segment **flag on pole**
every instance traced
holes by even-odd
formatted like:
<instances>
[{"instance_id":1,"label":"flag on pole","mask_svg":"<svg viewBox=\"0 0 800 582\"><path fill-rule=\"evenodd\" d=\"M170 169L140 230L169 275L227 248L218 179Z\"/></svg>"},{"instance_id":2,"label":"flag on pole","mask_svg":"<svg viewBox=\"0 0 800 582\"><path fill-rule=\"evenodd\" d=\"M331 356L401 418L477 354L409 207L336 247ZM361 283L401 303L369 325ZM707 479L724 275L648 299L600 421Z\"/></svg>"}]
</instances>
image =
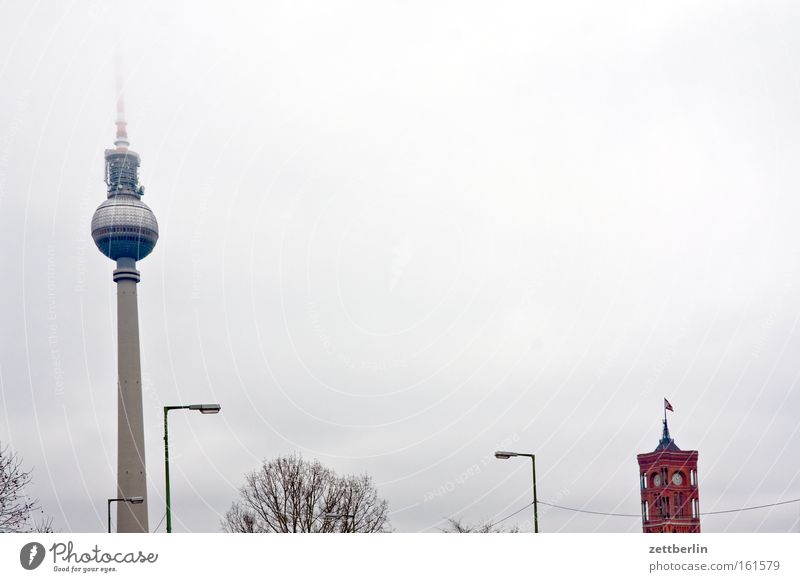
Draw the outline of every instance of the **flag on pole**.
<instances>
[{"instance_id":1,"label":"flag on pole","mask_svg":"<svg viewBox=\"0 0 800 582\"><path fill-rule=\"evenodd\" d=\"M673 407L672 406L666 398L664 398L664 406L665 410L674 411Z\"/></svg>"}]
</instances>

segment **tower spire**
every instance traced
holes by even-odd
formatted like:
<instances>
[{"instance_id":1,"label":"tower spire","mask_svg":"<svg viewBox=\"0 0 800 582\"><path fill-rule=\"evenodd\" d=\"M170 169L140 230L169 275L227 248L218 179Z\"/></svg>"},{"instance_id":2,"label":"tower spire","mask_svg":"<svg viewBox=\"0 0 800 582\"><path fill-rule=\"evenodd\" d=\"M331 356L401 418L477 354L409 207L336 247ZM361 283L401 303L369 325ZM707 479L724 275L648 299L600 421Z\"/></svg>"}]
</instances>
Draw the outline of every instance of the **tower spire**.
<instances>
[{"instance_id":1,"label":"tower spire","mask_svg":"<svg viewBox=\"0 0 800 582\"><path fill-rule=\"evenodd\" d=\"M116 136L114 143L115 149L105 149L107 194L109 198L122 194L132 195L140 198L144 193L144 187L139 185L138 178L138 168L141 162L138 154L129 148L130 144L128 140L127 125L125 114L125 107L121 79L117 77Z\"/></svg>"},{"instance_id":2,"label":"tower spire","mask_svg":"<svg viewBox=\"0 0 800 582\"><path fill-rule=\"evenodd\" d=\"M668 446L673 440L670 436L666 416L663 421L663 425L662 436L659 444L663 446Z\"/></svg>"},{"instance_id":3,"label":"tower spire","mask_svg":"<svg viewBox=\"0 0 800 582\"><path fill-rule=\"evenodd\" d=\"M117 101L116 106L116 137L114 144L117 150L126 150L129 146L125 113L123 72L123 65L121 56L118 51L115 57L115 66L116 72L115 81Z\"/></svg>"},{"instance_id":4,"label":"tower spire","mask_svg":"<svg viewBox=\"0 0 800 582\"><path fill-rule=\"evenodd\" d=\"M665 397L664 399L664 414L662 436L656 449L656 451L661 450L680 450L674 442L670 435L667 418L667 411L674 411L673 407Z\"/></svg>"},{"instance_id":5,"label":"tower spire","mask_svg":"<svg viewBox=\"0 0 800 582\"><path fill-rule=\"evenodd\" d=\"M125 117L124 97L121 92L118 94L117 105L116 128L116 138L113 144L119 149L127 149L130 144L128 140L127 129L127 123Z\"/></svg>"}]
</instances>

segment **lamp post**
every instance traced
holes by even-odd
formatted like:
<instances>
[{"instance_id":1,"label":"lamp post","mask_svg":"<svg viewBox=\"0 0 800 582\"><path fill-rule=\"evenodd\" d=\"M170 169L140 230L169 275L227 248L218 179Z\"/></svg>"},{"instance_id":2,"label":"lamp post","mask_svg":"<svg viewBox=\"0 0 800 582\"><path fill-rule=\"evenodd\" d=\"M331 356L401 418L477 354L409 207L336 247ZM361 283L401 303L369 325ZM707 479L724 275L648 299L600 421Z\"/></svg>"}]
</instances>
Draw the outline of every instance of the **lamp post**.
<instances>
[{"instance_id":1,"label":"lamp post","mask_svg":"<svg viewBox=\"0 0 800 582\"><path fill-rule=\"evenodd\" d=\"M496 451L495 456L497 459L506 460L512 457L529 457L532 462L533 488L534 523L534 532L539 534L538 523L538 504L536 479L535 454L521 453L506 451Z\"/></svg>"},{"instance_id":2,"label":"lamp post","mask_svg":"<svg viewBox=\"0 0 800 582\"><path fill-rule=\"evenodd\" d=\"M167 533L172 533L170 491L169 468L168 431L168 412L171 410L185 409L196 410L204 414L216 414L220 412L221 408L220 404L192 404L194 405L168 406L163 406L164 416L165 469L166 493L166 529Z\"/></svg>"},{"instance_id":3,"label":"lamp post","mask_svg":"<svg viewBox=\"0 0 800 582\"><path fill-rule=\"evenodd\" d=\"M118 498L108 499L108 533L111 533L111 502L119 502L121 501L133 504L141 504L144 502L144 498L141 496L134 496L136 497L122 498Z\"/></svg>"},{"instance_id":4,"label":"lamp post","mask_svg":"<svg viewBox=\"0 0 800 582\"><path fill-rule=\"evenodd\" d=\"M356 518L355 514L341 513L326 513L324 516L325 519L338 519L345 518L345 530L347 527L347 518L350 518L352 521L352 533L356 533Z\"/></svg>"}]
</instances>

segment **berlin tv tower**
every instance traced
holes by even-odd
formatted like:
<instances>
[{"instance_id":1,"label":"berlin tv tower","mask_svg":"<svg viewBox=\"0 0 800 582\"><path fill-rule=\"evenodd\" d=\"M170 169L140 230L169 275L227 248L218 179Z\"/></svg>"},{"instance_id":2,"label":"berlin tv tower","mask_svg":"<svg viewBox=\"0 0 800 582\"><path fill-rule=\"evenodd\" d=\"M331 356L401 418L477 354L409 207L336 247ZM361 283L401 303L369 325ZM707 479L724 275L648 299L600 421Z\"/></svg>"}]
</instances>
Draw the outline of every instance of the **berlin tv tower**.
<instances>
[{"instance_id":1,"label":"berlin tv tower","mask_svg":"<svg viewBox=\"0 0 800 582\"><path fill-rule=\"evenodd\" d=\"M105 150L105 180L107 187L107 199L95 211L91 224L92 238L101 252L117 263L112 277L117 286L118 368L118 448L117 498L143 497L144 502L139 504L117 503L117 532L148 532L147 484L146 479L137 290L140 275L135 263L150 254L158 240L158 226L155 216L148 206L141 201L145 188L138 183L139 154L129 149L123 101L119 98L117 112L115 148Z\"/></svg>"}]
</instances>

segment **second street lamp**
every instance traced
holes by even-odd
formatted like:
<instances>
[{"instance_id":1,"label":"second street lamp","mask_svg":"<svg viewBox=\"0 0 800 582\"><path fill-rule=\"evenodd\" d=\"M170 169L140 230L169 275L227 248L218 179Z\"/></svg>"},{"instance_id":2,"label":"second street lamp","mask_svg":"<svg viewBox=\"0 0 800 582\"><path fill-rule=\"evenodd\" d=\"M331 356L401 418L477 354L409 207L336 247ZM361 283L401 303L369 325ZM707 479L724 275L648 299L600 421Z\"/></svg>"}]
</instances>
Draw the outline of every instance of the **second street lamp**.
<instances>
[{"instance_id":1,"label":"second street lamp","mask_svg":"<svg viewBox=\"0 0 800 582\"><path fill-rule=\"evenodd\" d=\"M111 502L118 502L122 501L128 503L135 504L139 504L143 503L144 499L142 496L133 496L135 497L123 498L116 498L108 499L108 533L111 533Z\"/></svg>"},{"instance_id":2,"label":"second street lamp","mask_svg":"<svg viewBox=\"0 0 800 582\"><path fill-rule=\"evenodd\" d=\"M512 457L529 457L532 462L533 488L534 523L534 532L539 534L538 525L538 505L536 479L535 454L522 453L506 451L496 451L495 456L497 459L506 460Z\"/></svg>"},{"instance_id":3,"label":"second street lamp","mask_svg":"<svg viewBox=\"0 0 800 582\"><path fill-rule=\"evenodd\" d=\"M221 411L221 406L218 404L192 404L194 405L168 406L163 406L164 416L165 469L166 495L166 529L167 533L172 533L171 514L170 484L169 475L169 459L168 436L168 411L173 410L184 409L197 410L203 414L215 414Z\"/></svg>"}]
</instances>

